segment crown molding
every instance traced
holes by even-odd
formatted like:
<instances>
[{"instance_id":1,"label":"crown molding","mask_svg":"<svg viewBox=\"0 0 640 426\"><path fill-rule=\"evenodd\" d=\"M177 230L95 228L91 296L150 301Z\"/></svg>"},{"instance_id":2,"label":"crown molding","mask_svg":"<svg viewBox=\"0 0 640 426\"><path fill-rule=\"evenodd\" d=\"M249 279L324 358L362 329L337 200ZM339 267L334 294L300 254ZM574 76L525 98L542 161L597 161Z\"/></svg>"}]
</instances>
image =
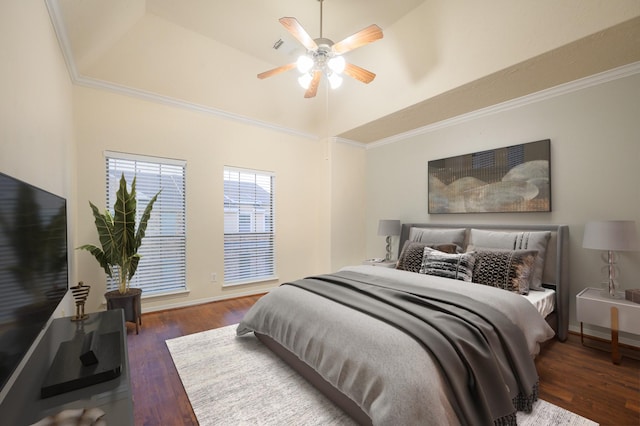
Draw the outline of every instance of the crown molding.
<instances>
[{"instance_id":1,"label":"crown molding","mask_svg":"<svg viewBox=\"0 0 640 426\"><path fill-rule=\"evenodd\" d=\"M367 148L367 144L365 143L354 141L346 138L336 137L332 137L332 140L338 143L340 143L348 145L359 148L365 149Z\"/></svg>"},{"instance_id":2,"label":"crown molding","mask_svg":"<svg viewBox=\"0 0 640 426\"><path fill-rule=\"evenodd\" d=\"M169 106L212 115L222 118L295 136L315 141L319 140L319 137L313 134L281 126L240 115L203 105L174 98L152 92L113 83L101 80L82 76L79 76L73 81L75 85L107 91L155 103L162 104Z\"/></svg>"},{"instance_id":3,"label":"crown molding","mask_svg":"<svg viewBox=\"0 0 640 426\"><path fill-rule=\"evenodd\" d=\"M408 139L412 137L428 133L474 120L483 117L507 111L567 94L616 80L640 73L640 62L636 62L556 86L528 95L494 105L441 121L419 128L382 139L366 144L366 149L371 149Z\"/></svg>"},{"instance_id":4,"label":"crown molding","mask_svg":"<svg viewBox=\"0 0 640 426\"><path fill-rule=\"evenodd\" d=\"M59 4L57 0L44 0L59 44L70 76L71 81L75 83L78 77L78 73L75 64L75 60L70 42L67 36L68 33L60 12Z\"/></svg>"}]
</instances>

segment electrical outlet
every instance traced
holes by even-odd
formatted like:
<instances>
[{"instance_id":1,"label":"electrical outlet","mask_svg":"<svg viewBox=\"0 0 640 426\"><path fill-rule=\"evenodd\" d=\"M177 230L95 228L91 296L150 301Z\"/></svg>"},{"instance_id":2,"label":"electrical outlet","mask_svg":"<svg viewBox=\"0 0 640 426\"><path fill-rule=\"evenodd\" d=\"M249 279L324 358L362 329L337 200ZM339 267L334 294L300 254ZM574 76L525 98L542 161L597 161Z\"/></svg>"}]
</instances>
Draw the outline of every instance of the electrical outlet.
<instances>
[{"instance_id":1,"label":"electrical outlet","mask_svg":"<svg viewBox=\"0 0 640 426\"><path fill-rule=\"evenodd\" d=\"M217 273L213 272L215 273L211 273L210 280L213 283L217 282Z\"/></svg>"}]
</instances>

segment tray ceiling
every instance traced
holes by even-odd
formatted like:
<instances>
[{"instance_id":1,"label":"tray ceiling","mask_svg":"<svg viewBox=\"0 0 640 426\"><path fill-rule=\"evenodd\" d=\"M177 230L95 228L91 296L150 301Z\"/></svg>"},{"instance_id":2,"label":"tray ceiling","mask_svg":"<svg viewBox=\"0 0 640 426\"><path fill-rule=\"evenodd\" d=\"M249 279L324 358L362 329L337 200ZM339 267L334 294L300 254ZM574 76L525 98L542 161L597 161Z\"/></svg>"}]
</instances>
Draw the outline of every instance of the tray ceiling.
<instances>
[{"instance_id":1,"label":"tray ceiling","mask_svg":"<svg viewBox=\"0 0 640 426\"><path fill-rule=\"evenodd\" d=\"M448 16L450 3L428 0L324 0L323 36L338 41L374 22L384 29L385 39L351 53L358 59L353 61L380 74L372 84L349 83L342 93L325 93L313 101L304 100L293 74L288 77L275 77L268 82L256 80L258 72L293 61L304 50L277 21L282 16L295 16L313 38L320 35L320 8L318 0L108 0L47 0L55 27L71 68L82 78L179 100L251 120L322 137L337 136L363 143L374 142L430 124L640 60L640 6L629 1L618 15L629 15L628 20L612 17L614 24L573 40L557 28L557 47L529 57L515 57L509 65L470 79L454 81L453 87L432 88L428 86L431 71L415 58L425 51L443 64L449 52L441 52L448 45L437 38L442 20L434 14L440 13L455 25L455 17ZM385 99L389 106L379 105L367 112L374 99ZM349 122L349 111L355 111L354 105L361 109ZM395 67L385 64L392 56L398 63ZM279 49L272 48L279 39L283 42ZM525 42L532 45L537 41L531 37ZM575 27L583 25L578 15ZM430 20L411 19L422 15ZM414 71L424 67L417 78ZM401 93L393 93L396 86Z\"/></svg>"}]
</instances>

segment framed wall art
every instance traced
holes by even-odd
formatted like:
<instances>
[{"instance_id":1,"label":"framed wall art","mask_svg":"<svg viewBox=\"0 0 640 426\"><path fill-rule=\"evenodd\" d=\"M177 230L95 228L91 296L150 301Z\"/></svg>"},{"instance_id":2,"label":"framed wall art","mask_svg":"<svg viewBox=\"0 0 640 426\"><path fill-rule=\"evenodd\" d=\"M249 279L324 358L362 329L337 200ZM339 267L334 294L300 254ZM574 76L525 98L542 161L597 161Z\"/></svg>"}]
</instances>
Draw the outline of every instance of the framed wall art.
<instances>
[{"instance_id":1,"label":"framed wall art","mask_svg":"<svg viewBox=\"0 0 640 426\"><path fill-rule=\"evenodd\" d=\"M550 139L537 141L437 160L428 161L428 214L452 213L511 212L551 212Z\"/></svg>"}]
</instances>

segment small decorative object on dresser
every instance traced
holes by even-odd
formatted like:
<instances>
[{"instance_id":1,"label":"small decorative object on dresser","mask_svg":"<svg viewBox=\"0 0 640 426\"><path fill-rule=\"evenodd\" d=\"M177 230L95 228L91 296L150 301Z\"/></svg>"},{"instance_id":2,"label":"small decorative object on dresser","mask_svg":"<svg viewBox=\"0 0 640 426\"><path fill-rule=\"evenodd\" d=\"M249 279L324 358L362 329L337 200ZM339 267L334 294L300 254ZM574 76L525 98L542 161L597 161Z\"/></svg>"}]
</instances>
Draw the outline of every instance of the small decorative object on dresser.
<instances>
[{"instance_id":1,"label":"small decorative object on dresser","mask_svg":"<svg viewBox=\"0 0 640 426\"><path fill-rule=\"evenodd\" d=\"M79 285L70 288L74 298L76 307L76 314L71 317L71 321L80 321L88 318L84 308L90 290L90 286L86 285L81 281L77 284Z\"/></svg>"},{"instance_id":2,"label":"small decorative object on dresser","mask_svg":"<svg viewBox=\"0 0 640 426\"><path fill-rule=\"evenodd\" d=\"M639 303L640 305L640 289L628 289L626 290L625 291L625 299L635 303Z\"/></svg>"},{"instance_id":3,"label":"small decorative object on dresser","mask_svg":"<svg viewBox=\"0 0 640 426\"><path fill-rule=\"evenodd\" d=\"M607 293L610 298L622 297L616 277L619 271L616 265L617 261L617 256L615 251L636 251L640 249L640 243L637 234L635 221L625 220L615 220L613 221L600 221L588 222L585 226L583 238L583 248L600 250L604 250L602 258L606 265L601 269L607 272L607 286L603 293Z\"/></svg>"}]
</instances>

